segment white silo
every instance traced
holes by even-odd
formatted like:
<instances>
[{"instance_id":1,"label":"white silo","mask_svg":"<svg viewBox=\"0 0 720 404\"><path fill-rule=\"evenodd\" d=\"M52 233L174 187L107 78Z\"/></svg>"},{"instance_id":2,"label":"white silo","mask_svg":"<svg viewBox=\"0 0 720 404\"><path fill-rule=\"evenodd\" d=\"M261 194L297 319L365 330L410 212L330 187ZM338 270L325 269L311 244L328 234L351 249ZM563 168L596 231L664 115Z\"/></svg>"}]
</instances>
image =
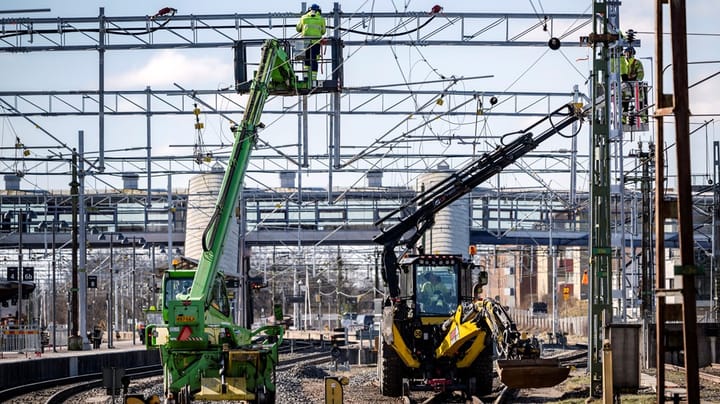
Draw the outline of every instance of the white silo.
<instances>
[{"instance_id":1,"label":"white silo","mask_svg":"<svg viewBox=\"0 0 720 404\"><path fill-rule=\"evenodd\" d=\"M429 254L455 254L467 257L470 240L471 213L470 208L470 197L468 193L443 209L435 215L435 222L432 228L425 233L425 252ZM418 179L416 189L419 193L426 190L449 177L454 172L445 164L439 164L437 169L421 175Z\"/></svg>"},{"instance_id":2,"label":"white silo","mask_svg":"<svg viewBox=\"0 0 720 404\"><path fill-rule=\"evenodd\" d=\"M189 181L188 192L187 225L185 240L185 255L198 260L202 253L202 236L214 211L224 174L224 168L216 165L211 172L194 176ZM234 218L229 224L219 268L227 274L232 273L237 273L238 247L239 224ZM224 207L234 212L236 203L231 207Z\"/></svg>"}]
</instances>

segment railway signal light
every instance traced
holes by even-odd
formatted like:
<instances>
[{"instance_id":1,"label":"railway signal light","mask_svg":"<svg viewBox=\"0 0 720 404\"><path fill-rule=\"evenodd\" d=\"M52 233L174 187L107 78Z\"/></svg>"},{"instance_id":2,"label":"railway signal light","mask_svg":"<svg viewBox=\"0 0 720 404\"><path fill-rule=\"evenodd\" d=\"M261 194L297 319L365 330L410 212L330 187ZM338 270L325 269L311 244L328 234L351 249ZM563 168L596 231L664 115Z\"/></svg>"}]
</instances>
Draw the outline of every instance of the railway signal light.
<instances>
[{"instance_id":1,"label":"railway signal light","mask_svg":"<svg viewBox=\"0 0 720 404\"><path fill-rule=\"evenodd\" d=\"M249 285L251 290L258 290L264 288L268 286L264 281L262 277L249 277L248 280Z\"/></svg>"}]
</instances>

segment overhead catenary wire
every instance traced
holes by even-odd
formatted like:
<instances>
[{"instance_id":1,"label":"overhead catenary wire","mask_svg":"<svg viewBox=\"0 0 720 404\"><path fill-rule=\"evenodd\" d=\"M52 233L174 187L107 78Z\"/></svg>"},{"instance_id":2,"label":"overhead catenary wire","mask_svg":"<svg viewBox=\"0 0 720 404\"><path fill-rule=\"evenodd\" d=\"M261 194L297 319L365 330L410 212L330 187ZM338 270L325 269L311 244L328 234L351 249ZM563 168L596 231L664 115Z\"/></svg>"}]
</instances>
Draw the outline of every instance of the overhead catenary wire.
<instances>
[{"instance_id":1,"label":"overhead catenary wire","mask_svg":"<svg viewBox=\"0 0 720 404\"><path fill-rule=\"evenodd\" d=\"M119 30L110 28L105 30L106 34L129 35L139 36L152 33L166 27L178 10L166 7L149 19L153 22L157 16L166 16L165 20L157 26L137 32L132 32L133 28ZM432 12L429 19L419 26L407 31L401 32L387 32L379 34L372 32L356 30L330 26L327 28L336 29L348 33L350 32L358 34L373 36L375 40L387 37L406 35L418 31L429 24L435 16ZM0 38L3 38L15 35L23 35L29 33L26 31L20 31L1 35ZM76 30L80 32L99 32L99 29L86 29L84 30ZM259 29L263 26L252 25ZM294 25L284 25L287 27L294 27ZM197 155L195 161L199 161ZM268 143L267 147L271 147Z\"/></svg>"},{"instance_id":2,"label":"overhead catenary wire","mask_svg":"<svg viewBox=\"0 0 720 404\"><path fill-rule=\"evenodd\" d=\"M511 84L506 87L504 91L507 91L515 85L521 79L536 66L543 57L547 55L550 49L548 48L519 75ZM571 67L582 77L585 77L583 73L579 71L572 61L565 54L562 49L558 49L558 50ZM577 18L574 23L569 26L566 30L566 33L574 29L572 28L578 20ZM538 15L532 0L529 1L534 10L536 15ZM592 5L588 5L584 12L587 12ZM549 37L551 34L549 31L545 30Z\"/></svg>"},{"instance_id":3,"label":"overhead catenary wire","mask_svg":"<svg viewBox=\"0 0 720 404\"><path fill-rule=\"evenodd\" d=\"M373 36L379 38L373 38L370 42L389 36L400 36L415 32L429 24L435 16L438 13L443 9L436 5L429 13L430 17L426 22L415 28L404 32L387 32L380 34L374 32L353 30L340 27L328 26L329 29L336 29L343 32L343 34L351 33L360 33L364 35ZM361 46L352 53L350 54L344 59L343 64L347 63L352 57L355 54L363 47ZM311 89L308 95L314 94L317 89ZM295 27L295 25L283 25L287 27ZM289 110L295 106L290 106L285 109ZM336 68L340 68L343 66L339 66ZM273 26L277 28L277 25Z\"/></svg>"},{"instance_id":4,"label":"overhead catenary wire","mask_svg":"<svg viewBox=\"0 0 720 404\"><path fill-rule=\"evenodd\" d=\"M534 67L545 54L547 54L547 50L530 66L514 81L508 86L506 90L510 88L516 84L524 75ZM572 64L563 52L563 56L574 69L582 76L582 73ZM349 164L356 160L355 157L345 164ZM393 54L397 61L397 57L393 49ZM432 70L442 77L435 69ZM485 124L487 124L487 120L485 120ZM424 58L423 56L423 60L427 60ZM565 135L560 134L564 137ZM533 7L534 9L534 4ZM477 124L476 127L477 129Z\"/></svg>"},{"instance_id":5,"label":"overhead catenary wire","mask_svg":"<svg viewBox=\"0 0 720 404\"><path fill-rule=\"evenodd\" d=\"M103 31L107 34L120 35L139 36L154 33L161 29L166 28L173 18L178 10L174 10L170 15L164 16L165 20L160 23L156 22L152 17L148 17L148 21L158 24L150 28L135 27L121 28L108 28ZM389 37L401 36L416 32L428 25L436 16L431 14L427 21L416 27L402 32L393 32L377 33L370 31L364 31L328 25L327 29L334 29L345 32L375 37L378 39ZM41 34L52 34L57 33L57 30L8 30L0 34L0 39L26 35ZM255 24L245 21L250 26L257 29L286 28L294 28L296 24L269 24L265 25ZM97 33L101 31L97 28L74 29L74 32L83 33ZM274 36L266 32L269 36L274 37Z\"/></svg>"},{"instance_id":6,"label":"overhead catenary wire","mask_svg":"<svg viewBox=\"0 0 720 404\"><path fill-rule=\"evenodd\" d=\"M37 129L38 129L56 142L71 153L75 153L75 149L72 148L51 133L33 120L24 114L19 111L11 105L1 98L0 100L5 106L0 105L4 109L9 110L17 114L22 117L33 125ZM97 165L92 161L88 160L85 156L78 156L86 163L91 167L97 169ZM111 185L107 181L101 180L105 184L113 189L120 190Z\"/></svg>"},{"instance_id":7,"label":"overhead catenary wire","mask_svg":"<svg viewBox=\"0 0 720 404\"><path fill-rule=\"evenodd\" d=\"M529 0L530 4L540 23L544 24L544 31L547 31L547 22L548 18L546 14L544 17L541 17L537 10L533 1L534 0ZM543 7L542 6L542 1L538 0L538 6L539 6L542 13L543 14L545 14Z\"/></svg>"},{"instance_id":8,"label":"overhead catenary wire","mask_svg":"<svg viewBox=\"0 0 720 404\"><path fill-rule=\"evenodd\" d=\"M400 126L411 118L406 116L402 121L398 123L378 138L371 144L341 166L346 166L360 159L365 155L376 151L380 148L386 145L378 145L378 144ZM385 143L392 143L396 142L406 135L415 131L426 125L427 123L409 130L394 138ZM417 111L423 110L427 107L435 104L436 99L432 99L419 107ZM474 100L474 97L459 105L456 109ZM439 117L452 111L447 111L440 114L432 119L433 120L439 119ZM445 87L448 89L456 84L457 80Z\"/></svg>"},{"instance_id":9,"label":"overhead catenary wire","mask_svg":"<svg viewBox=\"0 0 720 404\"><path fill-rule=\"evenodd\" d=\"M377 40L384 37L406 35L415 32L424 27L434 18L435 14L439 13L443 8L436 6L430 11L430 18L424 23L414 29L401 32L388 32L380 34L364 31L345 29L341 27L336 27L328 26L328 28L341 30L345 34L352 32L353 33L359 33L376 37L370 41ZM362 47L360 47L345 58L343 63L347 63ZM341 166L346 166L354 161L352 158L350 162L342 164ZM341 194L336 200L336 201L340 199L344 196ZM393 49L394 57L398 58ZM313 88L310 93L311 94L315 93ZM443 78L442 74L438 74L439 77ZM349 188L352 189L357 182ZM406 83L407 79L405 79Z\"/></svg>"},{"instance_id":10,"label":"overhead catenary wire","mask_svg":"<svg viewBox=\"0 0 720 404\"><path fill-rule=\"evenodd\" d=\"M420 57L420 62L424 62L430 70L430 72L435 74L442 80L446 80L447 76L439 72L435 66L432 66L417 44L413 44L412 48ZM392 52L397 65L400 68L403 79L406 83L406 85L411 92L413 100L416 106L416 111L421 110L417 103L417 95L413 94L408 82L398 62L397 54L394 47L391 47ZM426 129L432 133L440 142L442 142L441 137L434 130L430 123L434 120L429 120L424 114L421 118L425 121L425 125L422 130L425 131ZM431 9L430 13L433 17L442 11L442 6L436 5ZM442 105L445 94L445 90L444 92L440 92L440 97L436 101L437 105ZM450 145L450 141L444 145L444 150L448 149ZM449 78L454 81L457 79L453 76ZM424 166L429 167L432 165L427 163ZM422 151L422 143L418 146ZM409 1L405 5L406 9L409 3ZM426 21L429 23L430 20Z\"/></svg>"},{"instance_id":11,"label":"overhead catenary wire","mask_svg":"<svg viewBox=\"0 0 720 404\"><path fill-rule=\"evenodd\" d=\"M407 7L407 6L412 3L408 1L403 1L396 4L394 2L393 5L400 9L404 6ZM446 118L449 120L458 120L453 116L447 116L449 117L442 118L442 116L440 120L445 120ZM438 66L432 66L433 59L431 58L430 58L428 63L428 67L435 68ZM487 129L488 125L487 124L489 117L485 117L485 126ZM401 62L400 63L407 73L407 71L406 66L407 65ZM427 60L427 58L422 53L418 53L418 55L422 55L423 60ZM421 130L415 133L416 135L420 133L421 132L427 132L427 130ZM355 26L351 27L359 31L362 28L358 27L353 27ZM414 50L419 51L423 50L419 46ZM439 74L447 74L446 72L442 71L438 71ZM419 75L415 75L418 77L423 77L422 73ZM322 103L322 99L318 96L318 100ZM444 125L440 125L440 129L444 129ZM409 125L413 124L406 121L405 123ZM439 132L440 135L445 135L445 133ZM374 28L374 26L369 24L370 28ZM424 101L420 98L422 100L417 102L418 104ZM425 145L425 150L427 150L428 145ZM440 20L441 19L437 19L434 21L439 22ZM406 77L410 78L414 78L409 75ZM439 140L442 140L444 138L438 137ZM275 147L276 143L271 142ZM431 56L430 52L429 54L428 52L427 56ZM415 122L418 122L417 117L416 118ZM398 151L398 148L395 148L395 151ZM221 133L225 133L228 131L224 131ZM418 23L422 22L422 20L421 19ZM372 29L367 30L372 32ZM436 126L437 125L437 121L435 121ZM368 37L369 40L372 37ZM450 105L447 102L446 105ZM433 108L437 109L439 108L435 107ZM481 128L484 125L480 125ZM382 165L385 162L381 162ZM404 21L407 19L403 19ZM433 129L437 129L437 126L436 128ZM492 120L489 121L492 122ZM375 4L374 2L373 5ZM453 102L455 101L454 99Z\"/></svg>"},{"instance_id":12,"label":"overhead catenary wire","mask_svg":"<svg viewBox=\"0 0 720 404\"><path fill-rule=\"evenodd\" d=\"M125 28L121 29L109 28L104 31L111 35L116 34L124 35L129 34L138 35L142 35L150 33L167 26L170 21L176 14L177 10L166 8L157 13L157 14L149 19L154 22L157 17L163 16L164 20L156 27L150 29L138 28ZM374 37L371 39L378 39L393 36L407 35L416 32L429 24L442 8L436 7L428 13L429 18L418 26L412 29L400 32L394 32L397 28L388 31L383 33L379 33L370 31L363 31L355 29L347 29L343 27L337 27L337 29L346 33L358 33ZM435 71L438 76L443 77L443 75L437 72L436 68L432 67L423 55L422 60ZM22 35L38 31L19 30L15 33ZM97 30L77 30L85 32L98 31ZM406 2L403 7L407 8L410 2ZM416 48L421 56L419 48Z\"/></svg>"}]
</instances>

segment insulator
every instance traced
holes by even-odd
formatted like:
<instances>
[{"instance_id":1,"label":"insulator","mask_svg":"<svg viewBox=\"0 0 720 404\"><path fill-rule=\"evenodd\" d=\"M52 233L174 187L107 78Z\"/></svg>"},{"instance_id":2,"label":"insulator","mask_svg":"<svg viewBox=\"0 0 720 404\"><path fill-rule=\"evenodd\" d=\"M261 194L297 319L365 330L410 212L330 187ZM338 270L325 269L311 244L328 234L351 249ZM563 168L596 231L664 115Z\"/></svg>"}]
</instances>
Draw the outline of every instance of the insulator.
<instances>
[{"instance_id":1,"label":"insulator","mask_svg":"<svg viewBox=\"0 0 720 404\"><path fill-rule=\"evenodd\" d=\"M632 43L635 39L636 32L632 29L630 29L626 31L626 38L629 43Z\"/></svg>"}]
</instances>

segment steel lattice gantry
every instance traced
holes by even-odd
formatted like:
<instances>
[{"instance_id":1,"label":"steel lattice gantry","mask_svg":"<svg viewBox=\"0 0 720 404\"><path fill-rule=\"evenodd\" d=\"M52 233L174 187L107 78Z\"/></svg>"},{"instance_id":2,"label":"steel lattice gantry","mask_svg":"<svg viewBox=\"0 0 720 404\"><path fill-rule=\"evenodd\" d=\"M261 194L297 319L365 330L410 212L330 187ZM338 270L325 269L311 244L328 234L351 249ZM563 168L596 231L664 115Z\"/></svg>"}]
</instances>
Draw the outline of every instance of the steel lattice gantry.
<instances>
[{"instance_id":1,"label":"steel lattice gantry","mask_svg":"<svg viewBox=\"0 0 720 404\"><path fill-rule=\"evenodd\" d=\"M75 51L123 50L189 48L219 48L231 46L234 41L266 38L269 34L287 38L295 35L295 25L302 13L280 12L248 14L173 15L171 24L168 18L156 18L149 16L128 16L114 17L106 16L102 7L97 17L20 18L14 17L0 19L0 52ZM442 21L424 30L415 29L428 21L429 12L360 12L346 13L341 10L339 3L335 3L334 11L324 14L331 20L342 23L337 28L343 32L345 46L419 45L426 46L548 46L547 40L538 41L531 33L538 28L561 40L571 39L563 46L580 46L576 38L590 22L590 14L544 14L541 18L537 14L517 13L442 12ZM396 36L408 31L409 35Z\"/></svg>"},{"instance_id":2,"label":"steel lattice gantry","mask_svg":"<svg viewBox=\"0 0 720 404\"><path fill-rule=\"evenodd\" d=\"M148 121L148 143L144 148L147 153L143 157L140 146L136 157L127 152L120 160L144 162L148 167L137 170L154 174L199 172L191 163L192 155L179 153L167 157L151 155L151 117L193 114L193 102L189 95L202 99L210 113L225 115L242 113L242 107L229 89L207 90L150 89L107 91L104 87L104 56L108 51L162 49L187 49L230 48L238 41L259 43L269 35L284 38L293 38L299 13L188 15L174 14L170 17L132 16L110 17L101 8L98 16L71 18L0 18L0 52L19 53L50 51L93 51L100 55L98 91L7 91L0 94L0 114L9 117L22 117L41 127L38 117L87 116L98 118L100 144L98 168L101 173L111 173L112 168L105 167L104 133L106 116L146 116ZM431 16L426 12L378 13L344 13L336 3L328 16L344 47L416 46L421 47L454 46L504 46L509 47L548 46L547 37L551 36L563 41L563 45L571 47L581 45L573 37L590 23L590 14L551 14L465 13L444 12L430 24ZM305 112L311 115L347 116L376 115L405 117L437 115L438 111L409 109L410 94L433 101L439 95L437 90L360 86L344 83L341 94L332 94L336 99L326 104L309 104ZM454 89L455 84L472 77L452 77L441 80L444 95L458 97L463 105L489 105L488 98L495 97L500 100L497 106L482 112L487 116L540 116L574 96L572 92L545 92L467 91ZM404 153L389 153L341 154L348 142L340 143L339 128L334 127L332 155L306 155L301 162L270 147L266 155L261 149L255 161L268 160L250 168L258 172L280 164L304 165L307 159L327 162L348 172L363 172L385 158L392 160ZM265 115L281 115L298 109L299 100L280 109L269 108ZM454 108L441 114L445 117L476 114L480 109L465 110ZM49 169L46 173L53 175L64 174L67 170ZM173 166L167 160L182 162ZM219 152L218 159L227 158Z\"/></svg>"},{"instance_id":3,"label":"steel lattice gantry","mask_svg":"<svg viewBox=\"0 0 720 404\"><path fill-rule=\"evenodd\" d=\"M270 36L286 39L296 38L294 27L300 13L227 14L223 15L175 15L158 18L147 16L109 17L102 7L97 16L74 18L0 18L0 52L10 56L35 52L98 52L98 86L94 91L8 91L0 94L0 112L4 117L24 119L43 132L51 145L38 148L53 150L47 158L21 157L17 160L32 164L30 170L21 174L70 176L69 156L76 154L68 142L61 142L43 122L55 117L79 116L97 119L99 149L96 161L87 160L87 170L81 171L81 182L87 175L99 178L137 173L147 173L147 201L153 201L152 178L157 175L204 172L191 164L193 156L174 152L172 156L153 155L152 122L154 116L188 115L193 113L195 97L203 97L206 111L221 116L242 112L242 107L229 88L217 90L145 89L107 91L105 87L105 57L108 52L169 49L229 49L238 41L259 41ZM414 136L428 123L440 118L463 115L509 117L528 115L538 116L578 96L579 91L553 92L459 91L457 83L482 77L444 77L437 82L439 90L354 85L346 81L339 92L316 97L328 97L315 105L304 102L302 97L266 111L267 115L285 115L290 111L300 116L315 115L330 118L329 147L325 153L310 154L298 144L297 157L272 144L262 144L249 172L282 171L288 166L304 169L328 172L328 190L332 189L334 172L366 172L370 169L412 172L426 155L408 154L403 147L429 140L469 145L472 140L461 134ZM345 14L336 3L327 16L337 38L347 48L403 46L412 47L465 47L498 46L519 48L531 46L547 47L549 37L562 40L565 47L584 45L572 38L586 33L592 14L528 14L443 12L441 18L433 18L427 12L357 13ZM105 144L106 116L145 116L146 145L129 149L117 157L107 157ZM382 141L359 147L340 137L340 117L365 116L397 116L400 122L382 135L399 141ZM452 107L440 112L432 108L444 97L457 97ZM416 161L398 168L386 163L408 157ZM475 157L475 149L467 146L465 154L455 155L459 159ZM410 120L412 116L426 117L427 123L418 124ZM398 137L393 131L398 127L406 127ZM298 117L298 140L300 136L302 117ZM306 163L309 158L316 161L312 169ZM118 165L105 165L115 158ZM219 159L228 158L220 152Z\"/></svg>"}]
</instances>

